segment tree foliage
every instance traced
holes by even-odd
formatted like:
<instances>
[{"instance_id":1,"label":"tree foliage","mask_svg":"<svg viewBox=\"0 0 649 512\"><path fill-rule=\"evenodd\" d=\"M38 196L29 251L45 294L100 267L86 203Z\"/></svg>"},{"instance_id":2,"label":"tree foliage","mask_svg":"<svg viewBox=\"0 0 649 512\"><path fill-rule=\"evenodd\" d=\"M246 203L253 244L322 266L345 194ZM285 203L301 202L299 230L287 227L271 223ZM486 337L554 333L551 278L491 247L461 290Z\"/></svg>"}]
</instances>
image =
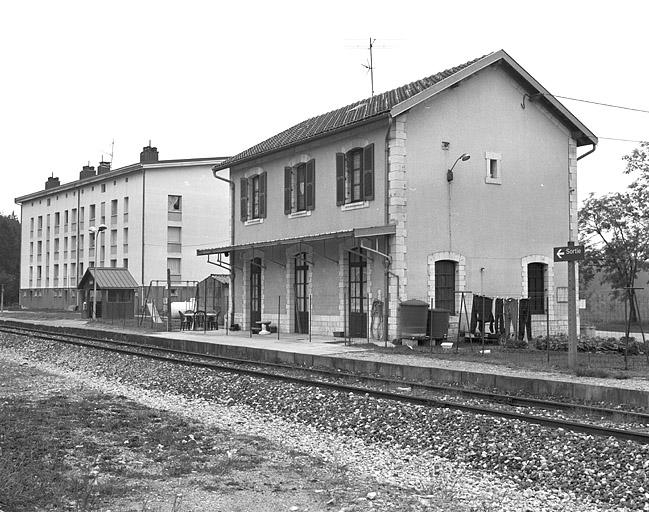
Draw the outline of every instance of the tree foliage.
<instances>
[{"instance_id":1,"label":"tree foliage","mask_svg":"<svg viewBox=\"0 0 649 512\"><path fill-rule=\"evenodd\" d=\"M5 294L4 296L5 304L17 303L20 284L20 253L21 231L19 219L14 214L6 215L0 214L0 283L5 285Z\"/></svg>"},{"instance_id":2,"label":"tree foliage","mask_svg":"<svg viewBox=\"0 0 649 512\"><path fill-rule=\"evenodd\" d=\"M579 223L581 242L585 245L586 259L580 267L582 275L582 283L586 284L599 272L602 276L602 280L618 291L614 293L618 296L626 296L626 292L619 289L634 287L639 272L649 270L649 143L643 142L641 146L625 157L626 165L625 173L634 176L634 180L624 192L609 193L599 197L591 193L584 202L579 213Z\"/></svg>"}]
</instances>

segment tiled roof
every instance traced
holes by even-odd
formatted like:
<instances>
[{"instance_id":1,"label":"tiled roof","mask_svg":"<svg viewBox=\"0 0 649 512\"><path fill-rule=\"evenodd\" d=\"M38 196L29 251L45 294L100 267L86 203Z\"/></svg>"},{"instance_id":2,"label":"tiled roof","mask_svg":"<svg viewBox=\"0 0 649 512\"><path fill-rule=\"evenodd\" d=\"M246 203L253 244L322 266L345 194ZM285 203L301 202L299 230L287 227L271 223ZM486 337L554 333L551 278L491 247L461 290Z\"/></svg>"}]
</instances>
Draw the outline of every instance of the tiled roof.
<instances>
[{"instance_id":1,"label":"tiled roof","mask_svg":"<svg viewBox=\"0 0 649 512\"><path fill-rule=\"evenodd\" d=\"M427 89L485 57L481 57L460 65L391 90L312 118L302 122L222 162L217 167L223 169L253 158L277 151L339 129L350 127L386 113L396 105Z\"/></svg>"},{"instance_id":2,"label":"tiled roof","mask_svg":"<svg viewBox=\"0 0 649 512\"><path fill-rule=\"evenodd\" d=\"M82 288L86 280L96 276L97 288L102 289L131 289L139 287L138 284L130 273L127 268L107 267L100 267L94 268L92 267L87 269L87 270L80 282L78 287Z\"/></svg>"}]
</instances>

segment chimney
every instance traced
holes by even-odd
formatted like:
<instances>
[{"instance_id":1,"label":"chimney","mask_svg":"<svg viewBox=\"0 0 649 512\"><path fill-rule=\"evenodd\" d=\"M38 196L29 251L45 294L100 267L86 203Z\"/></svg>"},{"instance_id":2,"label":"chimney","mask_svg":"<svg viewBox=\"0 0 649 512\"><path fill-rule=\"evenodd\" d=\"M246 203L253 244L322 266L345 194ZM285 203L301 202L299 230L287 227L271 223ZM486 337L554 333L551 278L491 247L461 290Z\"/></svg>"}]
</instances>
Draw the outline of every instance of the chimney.
<instances>
[{"instance_id":1,"label":"chimney","mask_svg":"<svg viewBox=\"0 0 649 512\"><path fill-rule=\"evenodd\" d=\"M102 160L99 164L97 170L97 174L102 174L110 171L111 169L111 163Z\"/></svg>"},{"instance_id":2,"label":"chimney","mask_svg":"<svg viewBox=\"0 0 649 512\"><path fill-rule=\"evenodd\" d=\"M87 165L83 165L83 169L80 173L79 179L81 179L81 180L95 176L95 170L94 166Z\"/></svg>"},{"instance_id":3,"label":"chimney","mask_svg":"<svg viewBox=\"0 0 649 512\"><path fill-rule=\"evenodd\" d=\"M143 150L140 155L140 163L147 163L158 162L158 151L156 147L152 147L149 141L149 145L143 148Z\"/></svg>"},{"instance_id":4,"label":"chimney","mask_svg":"<svg viewBox=\"0 0 649 512\"><path fill-rule=\"evenodd\" d=\"M58 177L54 177L52 173L52 176L48 178L47 182L45 184L45 190L47 190L61 186L60 185L60 181Z\"/></svg>"}]
</instances>

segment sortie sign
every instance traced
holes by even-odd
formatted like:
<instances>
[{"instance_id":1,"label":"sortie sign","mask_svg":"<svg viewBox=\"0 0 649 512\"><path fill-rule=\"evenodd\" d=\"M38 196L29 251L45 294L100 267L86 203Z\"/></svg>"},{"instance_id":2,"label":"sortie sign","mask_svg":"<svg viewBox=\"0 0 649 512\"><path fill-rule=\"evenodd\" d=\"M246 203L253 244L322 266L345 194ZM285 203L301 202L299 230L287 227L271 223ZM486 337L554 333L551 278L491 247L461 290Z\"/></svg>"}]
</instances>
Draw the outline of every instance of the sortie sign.
<instances>
[{"instance_id":1,"label":"sortie sign","mask_svg":"<svg viewBox=\"0 0 649 512\"><path fill-rule=\"evenodd\" d=\"M576 245L574 246L555 247L553 250L554 256L554 262L558 262L579 261L584 260L584 245Z\"/></svg>"}]
</instances>

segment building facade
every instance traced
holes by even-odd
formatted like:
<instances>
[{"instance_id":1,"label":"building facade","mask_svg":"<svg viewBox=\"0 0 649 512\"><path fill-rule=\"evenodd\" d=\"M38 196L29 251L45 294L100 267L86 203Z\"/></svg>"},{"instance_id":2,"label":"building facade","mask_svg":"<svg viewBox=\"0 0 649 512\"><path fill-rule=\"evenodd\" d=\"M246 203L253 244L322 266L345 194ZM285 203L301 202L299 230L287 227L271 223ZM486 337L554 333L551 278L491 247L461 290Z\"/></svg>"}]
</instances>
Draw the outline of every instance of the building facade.
<instances>
[{"instance_id":1,"label":"building facade","mask_svg":"<svg viewBox=\"0 0 649 512\"><path fill-rule=\"evenodd\" d=\"M221 163L216 169L229 169L235 191L233 231L230 244L198 251L214 260L229 255L233 277L233 319L246 329L261 320L278 320L282 332L308 332L328 335L342 331L353 337L399 338L401 302L416 298L451 312L451 331L468 330L475 318L474 298L510 299L524 304L538 334L567 331L567 268L552 261L552 248L577 239L577 148L598 143L596 137L503 50L301 123Z\"/></svg>"},{"instance_id":2,"label":"building facade","mask_svg":"<svg viewBox=\"0 0 649 512\"><path fill-rule=\"evenodd\" d=\"M61 184L59 178L49 177L44 190L15 198L21 209L22 238L21 245L21 283L20 302L22 307L60 309L78 307L80 303L76 287L88 267L126 267L138 282L138 299L143 300L149 286L166 283L168 267L175 284L202 280L215 269L196 255L196 249L213 243L214 238L227 240L229 236L229 192L227 184L213 180L211 167L222 163L226 158L208 158L160 160L156 147L147 146L142 150L139 163L112 170L108 162L101 162L96 172L93 166L84 166L77 181ZM105 225L106 229L96 234L89 229Z\"/></svg>"}]
</instances>

